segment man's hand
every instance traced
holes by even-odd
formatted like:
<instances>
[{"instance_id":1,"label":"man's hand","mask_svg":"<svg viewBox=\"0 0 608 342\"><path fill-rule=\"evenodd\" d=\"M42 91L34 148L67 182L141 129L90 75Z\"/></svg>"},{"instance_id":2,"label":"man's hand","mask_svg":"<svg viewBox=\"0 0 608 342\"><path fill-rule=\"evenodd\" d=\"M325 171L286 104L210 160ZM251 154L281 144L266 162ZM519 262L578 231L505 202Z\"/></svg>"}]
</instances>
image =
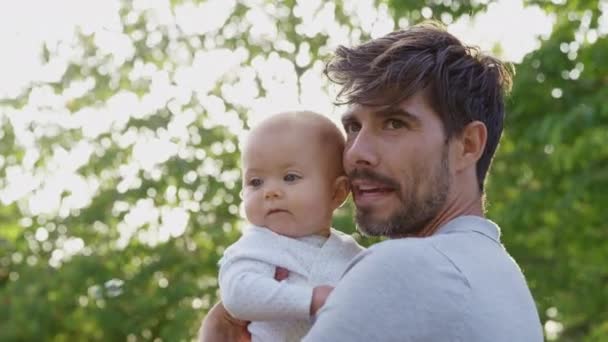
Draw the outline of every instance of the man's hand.
<instances>
[{"instance_id":1,"label":"man's hand","mask_svg":"<svg viewBox=\"0 0 608 342\"><path fill-rule=\"evenodd\" d=\"M317 311L324 305L327 298L333 290L334 288L333 286L325 285L316 286L313 290L313 294L310 311L311 315L312 316L316 315Z\"/></svg>"},{"instance_id":2,"label":"man's hand","mask_svg":"<svg viewBox=\"0 0 608 342\"><path fill-rule=\"evenodd\" d=\"M221 302L218 302L208 313L203 322L199 331L199 342L251 342L251 336L247 329L248 322L238 320L230 315L223 306Z\"/></svg>"}]
</instances>

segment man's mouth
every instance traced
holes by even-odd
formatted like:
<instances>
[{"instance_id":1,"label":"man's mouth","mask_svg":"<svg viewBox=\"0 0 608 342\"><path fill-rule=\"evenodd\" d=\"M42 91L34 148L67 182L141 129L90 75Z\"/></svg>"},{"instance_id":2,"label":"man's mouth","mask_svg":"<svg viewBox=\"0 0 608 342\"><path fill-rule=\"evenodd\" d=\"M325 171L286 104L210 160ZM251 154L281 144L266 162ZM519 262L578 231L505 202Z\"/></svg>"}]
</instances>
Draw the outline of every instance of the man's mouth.
<instances>
[{"instance_id":1,"label":"man's mouth","mask_svg":"<svg viewBox=\"0 0 608 342\"><path fill-rule=\"evenodd\" d=\"M383 186L367 185L361 185L359 186L355 186L354 188L356 193L364 195L365 194L377 194L386 193L394 191L394 189L390 187Z\"/></svg>"},{"instance_id":2,"label":"man's mouth","mask_svg":"<svg viewBox=\"0 0 608 342\"><path fill-rule=\"evenodd\" d=\"M364 206L372 205L383 199L388 198L388 196L394 193L396 189L393 187L378 183L374 182L356 181L352 183L353 189L353 195L355 202L357 206Z\"/></svg>"},{"instance_id":3,"label":"man's mouth","mask_svg":"<svg viewBox=\"0 0 608 342\"><path fill-rule=\"evenodd\" d=\"M377 194L379 195L391 192L398 191L400 187L396 181L388 177L368 169L355 169L348 174L348 175L354 195L368 195Z\"/></svg>"}]
</instances>

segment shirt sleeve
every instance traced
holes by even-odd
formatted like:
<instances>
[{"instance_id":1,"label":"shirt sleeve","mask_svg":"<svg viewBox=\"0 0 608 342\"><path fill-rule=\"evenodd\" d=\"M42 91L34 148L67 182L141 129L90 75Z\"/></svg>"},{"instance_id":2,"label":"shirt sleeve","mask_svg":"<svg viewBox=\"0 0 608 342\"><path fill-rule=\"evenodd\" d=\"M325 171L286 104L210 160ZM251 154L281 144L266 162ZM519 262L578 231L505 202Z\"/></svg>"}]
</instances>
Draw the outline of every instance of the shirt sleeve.
<instances>
[{"instance_id":1,"label":"shirt sleeve","mask_svg":"<svg viewBox=\"0 0 608 342\"><path fill-rule=\"evenodd\" d=\"M462 293L467 293L467 284L451 264L447 263L431 249L395 245L382 243L383 247L370 249L360 254L353 262L320 311L310 331L302 341L309 342L328 341L425 341L446 340L446 335L436 335L448 331L450 338L457 340L462 328L462 316L467 303Z\"/></svg>"},{"instance_id":2,"label":"shirt sleeve","mask_svg":"<svg viewBox=\"0 0 608 342\"><path fill-rule=\"evenodd\" d=\"M310 309L313 288L309 286L291 284L286 281L278 281L274 279L275 266L250 259L239 259L224 263L220 270L219 282L221 297L224 305L228 312L235 317L242 320L255 321L302 319L310 319Z\"/></svg>"}]
</instances>

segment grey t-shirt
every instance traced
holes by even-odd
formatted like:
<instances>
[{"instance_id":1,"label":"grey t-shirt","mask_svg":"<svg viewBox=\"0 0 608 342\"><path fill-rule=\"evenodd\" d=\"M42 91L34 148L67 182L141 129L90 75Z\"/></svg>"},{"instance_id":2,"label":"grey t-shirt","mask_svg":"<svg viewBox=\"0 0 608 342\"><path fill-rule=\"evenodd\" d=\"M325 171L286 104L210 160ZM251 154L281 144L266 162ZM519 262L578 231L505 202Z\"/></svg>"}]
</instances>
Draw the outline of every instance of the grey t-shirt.
<instances>
[{"instance_id":1,"label":"grey t-shirt","mask_svg":"<svg viewBox=\"0 0 608 342\"><path fill-rule=\"evenodd\" d=\"M303 341L467 341L543 341L542 329L536 307L520 268L505 250L499 240L500 230L493 222L477 216L462 216L449 222L431 237L398 239L381 242L357 256L319 313L313 327Z\"/></svg>"}]
</instances>

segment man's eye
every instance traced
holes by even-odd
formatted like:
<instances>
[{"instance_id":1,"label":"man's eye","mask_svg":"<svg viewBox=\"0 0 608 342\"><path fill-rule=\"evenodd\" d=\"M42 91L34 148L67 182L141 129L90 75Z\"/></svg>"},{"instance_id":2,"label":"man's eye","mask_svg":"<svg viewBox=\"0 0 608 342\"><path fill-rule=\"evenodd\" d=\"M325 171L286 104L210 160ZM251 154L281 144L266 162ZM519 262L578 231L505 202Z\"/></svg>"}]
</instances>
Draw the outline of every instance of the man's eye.
<instances>
[{"instance_id":1,"label":"man's eye","mask_svg":"<svg viewBox=\"0 0 608 342\"><path fill-rule=\"evenodd\" d=\"M407 126L406 125L403 121L395 119L388 119L385 123L385 128L390 129L398 129L402 128Z\"/></svg>"},{"instance_id":2,"label":"man's eye","mask_svg":"<svg viewBox=\"0 0 608 342\"><path fill-rule=\"evenodd\" d=\"M353 122L349 122L344 124L344 129L347 134L359 132L361 128L361 126L359 123Z\"/></svg>"},{"instance_id":3,"label":"man's eye","mask_svg":"<svg viewBox=\"0 0 608 342\"><path fill-rule=\"evenodd\" d=\"M258 178L252 178L254 179L250 179L248 183L249 186L258 187L262 185L262 180Z\"/></svg>"},{"instance_id":4,"label":"man's eye","mask_svg":"<svg viewBox=\"0 0 608 342\"><path fill-rule=\"evenodd\" d=\"M301 178L299 175L293 174L291 173L284 176L284 181L289 182L293 182Z\"/></svg>"}]
</instances>

